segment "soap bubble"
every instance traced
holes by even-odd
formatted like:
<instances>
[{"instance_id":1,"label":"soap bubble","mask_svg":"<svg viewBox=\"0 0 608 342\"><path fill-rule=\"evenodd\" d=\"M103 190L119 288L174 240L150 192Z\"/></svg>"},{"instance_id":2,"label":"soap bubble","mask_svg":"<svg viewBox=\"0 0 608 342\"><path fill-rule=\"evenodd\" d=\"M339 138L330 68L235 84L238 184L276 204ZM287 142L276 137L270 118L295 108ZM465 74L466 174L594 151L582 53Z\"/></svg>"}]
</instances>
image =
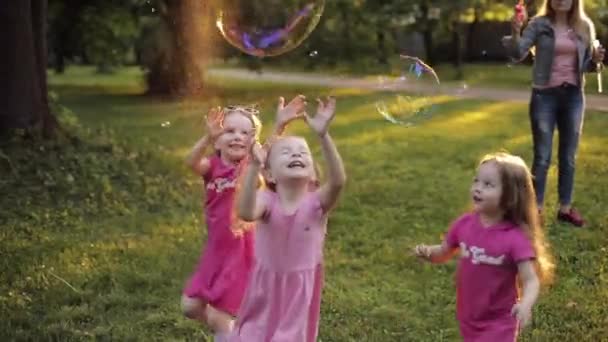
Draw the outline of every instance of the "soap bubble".
<instances>
[{"instance_id":1,"label":"soap bubble","mask_svg":"<svg viewBox=\"0 0 608 342\"><path fill-rule=\"evenodd\" d=\"M296 48L307 38L317 25L324 10L325 0L299 0L295 1L285 0L221 0L215 9L216 17L216 25L224 38L233 46L250 55L258 57L267 57L280 55Z\"/></svg>"},{"instance_id":2,"label":"soap bubble","mask_svg":"<svg viewBox=\"0 0 608 342\"><path fill-rule=\"evenodd\" d=\"M375 106L378 113L391 123L400 125L411 126L420 121L431 116L436 111L435 96L439 95L440 91L440 81L435 71L420 59L416 57L402 55L400 60L401 64L400 66L401 76L392 78L384 77L379 78L379 89L388 90L398 93L376 102Z\"/></svg>"}]
</instances>

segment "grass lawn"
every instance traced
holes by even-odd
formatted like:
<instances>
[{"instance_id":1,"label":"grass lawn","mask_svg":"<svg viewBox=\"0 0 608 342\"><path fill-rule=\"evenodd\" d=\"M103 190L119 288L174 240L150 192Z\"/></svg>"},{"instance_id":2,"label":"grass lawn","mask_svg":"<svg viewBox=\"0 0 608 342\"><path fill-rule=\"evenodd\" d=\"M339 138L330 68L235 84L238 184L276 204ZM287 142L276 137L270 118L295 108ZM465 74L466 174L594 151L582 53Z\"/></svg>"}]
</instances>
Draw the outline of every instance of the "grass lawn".
<instances>
[{"instance_id":1,"label":"grass lawn","mask_svg":"<svg viewBox=\"0 0 608 342\"><path fill-rule=\"evenodd\" d=\"M99 78L79 68L63 76L50 76L52 88L79 119L80 142L47 143L15 142L0 145L0 186L2 214L0 218L0 341L25 340L179 341L206 340L205 331L180 315L179 292L197 260L205 237L200 215L201 182L183 166L183 157L201 133L202 111L210 105L259 101L268 127L277 98L302 92L310 98L330 91L308 88L295 89L261 84L218 84L214 97L180 102L137 96L141 88L135 71ZM478 160L483 154L503 148L531 160L531 142L525 104L453 99L445 100L434 117L411 128L388 124L375 110L374 103L382 96L390 103L392 95L342 91L338 95L338 114L331 131L346 163L349 184L339 208L331 216L325 252L327 269L319 341L458 341L453 280L455 261L444 265L423 265L411 256L410 249L419 242L439 242L449 223L468 206L468 189ZM605 341L608 334L608 175L608 114L588 111L577 164L576 203L589 220L588 228L576 230L548 218L547 229L558 264L557 283L543 296L534 312L534 325L524 334L523 341ZM550 169L547 208L556 207L556 167ZM300 122L289 131L307 136L319 159L319 145Z\"/></svg>"}]
</instances>

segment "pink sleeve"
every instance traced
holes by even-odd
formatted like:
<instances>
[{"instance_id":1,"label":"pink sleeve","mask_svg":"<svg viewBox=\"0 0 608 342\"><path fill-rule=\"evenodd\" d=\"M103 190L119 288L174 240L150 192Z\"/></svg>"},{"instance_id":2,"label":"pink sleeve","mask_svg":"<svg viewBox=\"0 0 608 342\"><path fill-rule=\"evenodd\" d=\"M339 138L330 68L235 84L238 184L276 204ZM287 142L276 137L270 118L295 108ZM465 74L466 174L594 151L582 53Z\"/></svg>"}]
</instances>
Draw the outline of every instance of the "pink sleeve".
<instances>
[{"instance_id":1,"label":"pink sleeve","mask_svg":"<svg viewBox=\"0 0 608 342\"><path fill-rule=\"evenodd\" d=\"M262 221L267 222L271 215L271 211L273 207L273 202L272 204L274 194L272 191L268 190L258 190L258 194L259 194L258 200L264 201L265 203L266 209L261 218Z\"/></svg>"},{"instance_id":2,"label":"pink sleeve","mask_svg":"<svg viewBox=\"0 0 608 342\"><path fill-rule=\"evenodd\" d=\"M535 258L535 252L532 244L523 231L518 228L512 238L511 257L515 263Z\"/></svg>"},{"instance_id":3,"label":"pink sleeve","mask_svg":"<svg viewBox=\"0 0 608 342\"><path fill-rule=\"evenodd\" d=\"M215 155L209 157L209 168L205 174L201 175L205 183L207 183L211 180L213 179L214 170L215 170L217 163L218 157Z\"/></svg>"},{"instance_id":4,"label":"pink sleeve","mask_svg":"<svg viewBox=\"0 0 608 342\"><path fill-rule=\"evenodd\" d=\"M324 217L327 213L323 210L321 203L320 191L316 190L317 191L310 191L310 205L312 208L311 212L318 216L320 218Z\"/></svg>"},{"instance_id":5,"label":"pink sleeve","mask_svg":"<svg viewBox=\"0 0 608 342\"><path fill-rule=\"evenodd\" d=\"M445 241L449 247L454 248L459 247L461 239L460 234L461 229L467 218L471 215L465 214L457 219L451 224L447 234L445 238Z\"/></svg>"}]
</instances>

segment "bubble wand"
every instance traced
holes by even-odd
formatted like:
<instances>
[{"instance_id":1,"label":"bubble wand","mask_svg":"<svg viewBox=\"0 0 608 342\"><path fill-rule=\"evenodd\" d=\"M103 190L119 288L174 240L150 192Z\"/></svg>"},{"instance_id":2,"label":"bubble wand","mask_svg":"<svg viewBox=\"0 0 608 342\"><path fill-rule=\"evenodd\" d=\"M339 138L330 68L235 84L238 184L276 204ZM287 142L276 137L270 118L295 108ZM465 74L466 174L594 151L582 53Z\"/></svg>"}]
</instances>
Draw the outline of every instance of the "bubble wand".
<instances>
[{"instance_id":1,"label":"bubble wand","mask_svg":"<svg viewBox=\"0 0 608 342\"><path fill-rule=\"evenodd\" d=\"M597 80L598 88L598 93L602 93L603 92L602 75L603 63L599 61L596 65ZM597 38L593 43L593 48L597 49L602 46L600 42Z\"/></svg>"}]
</instances>

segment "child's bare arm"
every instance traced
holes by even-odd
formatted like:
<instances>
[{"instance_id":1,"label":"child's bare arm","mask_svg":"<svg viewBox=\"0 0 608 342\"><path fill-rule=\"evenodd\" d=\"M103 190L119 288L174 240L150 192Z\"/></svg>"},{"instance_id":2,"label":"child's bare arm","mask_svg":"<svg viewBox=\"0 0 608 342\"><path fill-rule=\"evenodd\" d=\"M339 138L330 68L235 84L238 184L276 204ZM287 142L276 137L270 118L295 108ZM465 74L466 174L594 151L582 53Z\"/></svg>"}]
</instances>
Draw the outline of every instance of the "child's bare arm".
<instances>
[{"instance_id":1,"label":"child's bare arm","mask_svg":"<svg viewBox=\"0 0 608 342\"><path fill-rule=\"evenodd\" d=\"M434 263L443 263L449 260L458 252L458 248L453 248L449 246L445 241L440 245L420 245L416 246L414 252L416 256L431 262Z\"/></svg>"},{"instance_id":2,"label":"child's bare arm","mask_svg":"<svg viewBox=\"0 0 608 342\"><path fill-rule=\"evenodd\" d=\"M209 159L205 156L205 152L207 148L210 144L210 139L208 135L205 135L195 144L186 159L186 163L190 168L193 172L200 176L205 175L208 171L210 167L210 163Z\"/></svg>"},{"instance_id":3,"label":"child's bare arm","mask_svg":"<svg viewBox=\"0 0 608 342\"><path fill-rule=\"evenodd\" d=\"M238 215L243 221L252 222L261 219L266 211L266 205L265 198L260 190L257 190L262 160L261 159L262 148L256 143L252 148L252 155L251 160L246 170L245 179L242 185L238 200Z\"/></svg>"},{"instance_id":4,"label":"child's bare arm","mask_svg":"<svg viewBox=\"0 0 608 342\"><path fill-rule=\"evenodd\" d=\"M518 263L518 275L523 285L523 293L521 301L513 307L512 314L516 316L520 323L520 327L523 328L530 323L532 314L532 308L536 302L540 291L540 283L534 267L534 264L532 260L527 260Z\"/></svg>"},{"instance_id":5,"label":"child's bare arm","mask_svg":"<svg viewBox=\"0 0 608 342\"><path fill-rule=\"evenodd\" d=\"M320 137L321 141L322 149L327 165L328 173L328 178L326 183L319 189L321 205L325 212L332 210L331 209L335 206L346 183L346 176L342 159L333 141L328 133L326 133Z\"/></svg>"},{"instance_id":6,"label":"child's bare arm","mask_svg":"<svg viewBox=\"0 0 608 342\"><path fill-rule=\"evenodd\" d=\"M205 175L209 169L210 165L210 161L205 155L207 148L213 145L214 141L223 133L223 123L224 114L222 109L218 107L219 108L212 108L209 112L206 119L207 132L193 147L186 160L186 164L198 175Z\"/></svg>"},{"instance_id":7,"label":"child's bare arm","mask_svg":"<svg viewBox=\"0 0 608 342\"><path fill-rule=\"evenodd\" d=\"M344 187L346 182L346 176L342 159L328 131L330 124L335 116L336 106L336 102L335 98L329 98L324 102L318 99L318 107L316 115L312 117L305 115L306 121L313 131L320 137L323 154L327 164L328 174L328 181L319 190L319 195L322 207L325 212L329 211L335 206Z\"/></svg>"}]
</instances>

